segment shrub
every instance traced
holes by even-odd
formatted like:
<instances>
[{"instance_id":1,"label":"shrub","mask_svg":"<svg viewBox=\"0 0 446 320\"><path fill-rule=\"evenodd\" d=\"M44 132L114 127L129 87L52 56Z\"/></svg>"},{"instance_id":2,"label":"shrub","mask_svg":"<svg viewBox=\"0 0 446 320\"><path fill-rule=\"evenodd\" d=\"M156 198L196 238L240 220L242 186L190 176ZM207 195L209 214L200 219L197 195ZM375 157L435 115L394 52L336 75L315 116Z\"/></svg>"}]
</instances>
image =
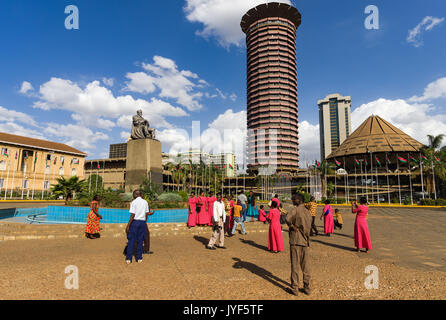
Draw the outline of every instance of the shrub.
<instances>
[{"instance_id":1,"label":"shrub","mask_svg":"<svg viewBox=\"0 0 446 320\"><path fill-rule=\"evenodd\" d=\"M188 193L185 191L180 191L176 193L180 196L181 196L183 202L184 201L188 201L188 197L189 197Z\"/></svg>"},{"instance_id":2,"label":"shrub","mask_svg":"<svg viewBox=\"0 0 446 320\"><path fill-rule=\"evenodd\" d=\"M163 193L158 197L158 201L165 202L175 202L177 203L183 201L183 199L179 194L173 193Z\"/></svg>"},{"instance_id":3,"label":"shrub","mask_svg":"<svg viewBox=\"0 0 446 320\"><path fill-rule=\"evenodd\" d=\"M420 205L425 206L434 206L435 204L435 200L433 199L421 199L420 201Z\"/></svg>"},{"instance_id":4,"label":"shrub","mask_svg":"<svg viewBox=\"0 0 446 320\"><path fill-rule=\"evenodd\" d=\"M119 195L121 200L123 201L127 201L128 202L133 200L133 194L130 192L125 192L127 193L122 193Z\"/></svg>"},{"instance_id":5,"label":"shrub","mask_svg":"<svg viewBox=\"0 0 446 320\"><path fill-rule=\"evenodd\" d=\"M436 205L439 206L446 206L446 199L437 199L435 202Z\"/></svg>"}]
</instances>

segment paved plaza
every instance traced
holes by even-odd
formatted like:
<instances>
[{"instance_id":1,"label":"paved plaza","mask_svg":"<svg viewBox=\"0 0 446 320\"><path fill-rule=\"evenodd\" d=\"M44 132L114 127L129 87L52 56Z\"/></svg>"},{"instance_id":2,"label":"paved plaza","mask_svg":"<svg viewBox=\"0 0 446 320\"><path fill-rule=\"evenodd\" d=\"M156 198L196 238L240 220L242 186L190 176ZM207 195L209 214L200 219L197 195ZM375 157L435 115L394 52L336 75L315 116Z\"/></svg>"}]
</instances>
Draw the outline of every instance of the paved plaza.
<instances>
[{"instance_id":1,"label":"paved plaza","mask_svg":"<svg viewBox=\"0 0 446 320\"><path fill-rule=\"evenodd\" d=\"M152 255L144 255L144 263L126 266L122 253L126 238L104 235L100 240L90 240L73 234L46 240L14 240L0 241L0 299L226 299L230 300L243 299L261 301L267 299L446 299L446 236L443 230L446 223L446 211L431 209L370 208L369 219L373 249L368 253L356 253L354 249L353 236L354 215L345 207L341 207L344 219L344 228L330 237L320 236L312 237L310 256L312 272L312 295L308 297L303 294L295 297L284 291L290 280L288 236L284 225L285 252L274 254L267 251L267 226L257 222L246 223L248 234L226 238L226 250L209 251L204 248L211 234L209 227L200 233L196 228L176 234L152 231ZM369 265L375 265L379 271L379 289L367 290L364 285L365 269ZM79 271L79 290L65 289L64 282L68 275L64 272L67 265L76 265ZM42 232L41 226L27 226ZM317 218L318 228L322 231L322 222ZM45 226L56 229L62 226ZM71 230L83 230L79 227Z\"/></svg>"}]
</instances>

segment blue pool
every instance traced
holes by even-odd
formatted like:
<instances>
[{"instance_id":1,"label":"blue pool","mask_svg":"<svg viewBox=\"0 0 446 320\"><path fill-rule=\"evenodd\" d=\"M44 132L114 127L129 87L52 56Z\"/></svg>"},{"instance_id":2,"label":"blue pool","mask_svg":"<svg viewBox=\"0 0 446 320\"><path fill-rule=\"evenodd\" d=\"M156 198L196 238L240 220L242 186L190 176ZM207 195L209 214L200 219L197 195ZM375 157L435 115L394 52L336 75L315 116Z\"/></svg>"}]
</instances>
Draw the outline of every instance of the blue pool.
<instances>
[{"instance_id":1,"label":"blue pool","mask_svg":"<svg viewBox=\"0 0 446 320\"><path fill-rule=\"evenodd\" d=\"M0 210L0 219L8 219L8 221L25 222L31 223L27 218L32 217L35 223L59 224L85 224L90 208L86 207L49 206L42 208L26 208L8 209ZM148 218L148 223L186 223L188 216L188 209L167 209L165 210L154 210L155 214ZM113 209L101 208L99 212L103 218L100 223L127 223L130 216L128 209Z\"/></svg>"}]
</instances>

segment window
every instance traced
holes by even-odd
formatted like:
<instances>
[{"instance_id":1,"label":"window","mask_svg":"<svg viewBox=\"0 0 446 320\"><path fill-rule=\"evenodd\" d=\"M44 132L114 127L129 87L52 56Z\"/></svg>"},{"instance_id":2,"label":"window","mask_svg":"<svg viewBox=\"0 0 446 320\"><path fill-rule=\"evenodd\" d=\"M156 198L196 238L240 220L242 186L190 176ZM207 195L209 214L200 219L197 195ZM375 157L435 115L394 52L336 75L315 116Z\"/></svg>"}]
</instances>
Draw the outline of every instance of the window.
<instances>
[{"instance_id":1,"label":"window","mask_svg":"<svg viewBox=\"0 0 446 320\"><path fill-rule=\"evenodd\" d=\"M71 174L72 176L76 176L76 168L73 168Z\"/></svg>"},{"instance_id":2,"label":"window","mask_svg":"<svg viewBox=\"0 0 446 320\"><path fill-rule=\"evenodd\" d=\"M59 175L62 176L64 175L64 169L65 168L61 167L59 169Z\"/></svg>"},{"instance_id":3,"label":"window","mask_svg":"<svg viewBox=\"0 0 446 320\"><path fill-rule=\"evenodd\" d=\"M1 162L0 160L0 169L1 171L5 171L6 169L6 161L2 160Z\"/></svg>"},{"instance_id":4,"label":"window","mask_svg":"<svg viewBox=\"0 0 446 320\"><path fill-rule=\"evenodd\" d=\"M4 180L2 177L0 180L0 188L3 188L4 186Z\"/></svg>"},{"instance_id":5,"label":"window","mask_svg":"<svg viewBox=\"0 0 446 320\"><path fill-rule=\"evenodd\" d=\"M45 172L45 174L50 174L50 165L46 165Z\"/></svg>"},{"instance_id":6,"label":"window","mask_svg":"<svg viewBox=\"0 0 446 320\"><path fill-rule=\"evenodd\" d=\"M29 187L29 180L23 180L22 188L24 189L28 189Z\"/></svg>"},{"instance_id":7,"label":"window","mask_svg":"<svg viewBox=\"0 0 446 320\"><path fill-rule=\"evenodd\" d=\"M50 186L49 181L44 181L44 188L43 186L44 190L48 190L49 188L49 184Z\"/></svg>"}]
</instances>

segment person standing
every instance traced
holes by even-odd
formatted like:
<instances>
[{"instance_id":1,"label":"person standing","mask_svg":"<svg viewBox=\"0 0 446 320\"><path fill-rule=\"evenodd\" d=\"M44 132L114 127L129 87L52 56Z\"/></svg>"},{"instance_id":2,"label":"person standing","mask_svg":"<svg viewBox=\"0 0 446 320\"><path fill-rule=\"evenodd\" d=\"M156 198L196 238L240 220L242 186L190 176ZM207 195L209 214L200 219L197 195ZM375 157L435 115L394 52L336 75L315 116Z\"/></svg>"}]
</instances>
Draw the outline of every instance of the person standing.
<instances>
[{"instance_id":1,"label":"person standing","mask_svg":"<svg viewBox=\"0 0 446 320\"><path fill-rule=\"evenodd\" d=\"M134 250L135 243L136 241L136 261L140 263L142 262L143 246L143 242L146 236L147 224L146 225L147 217L150 213L149 208L147 201L142 198L142 192L136 189L133 193L133 197L134 199L131 203L129 211L131 215L128 223L126 228L126 232L128 241L128 245L126 257L126 263L129 264L132 262L132 258Z\"/></svg>"},{"instance_id":2,"label":"person standing","mask_svg":"<svg viewBox=\"0 0 446 320\"><path fill-rule=\"evenodd\" d=\"M258 215L258 212L256 208L256 200L254 195L252 191L250 191L248 197L247 201L248 203L247 216L253 217Z\"/></svg>"},{"instance_id":3,"label":"person standing","mask_svg":"<svg viewBox=\"0 0 446 320\"><path fill-rule=\"evenodd\" d=\"M209 193L209 197L207 197L207 203L208 207L207 210L209 218L208 219L208 225L211 226L212 226L213 207L213 203L217 200L215 196L213 196L213 192L212 191Z\"/></svg>"},{"instance_id":4,"label":"person standing","mask_svg":"<svg viewBox=\"0 0 446 320\"><path fill-rule=\"evenodd\" d=\"M278 194L274 194L276 195L271 199L271 202L274 201L276 202L278 207L280 206L280 203Z\"/></svg>"},{"instance_id":5,"label":"person standing","mask_svg":"<svg viewBox=\"0 0 446 320\"><path fill-rule=\"evenodd\" d=\"M224 227L223 232L225 234L230 235L231 230L230 225L231 216L232 212L232 209L229 196L225 194L223 200L222 200L224 204L226 218L225 219Z\"/></svg>"},{"instance_id":6,"label":"person standing","mask_svg":"<svg viewBox=\"0 0 446 320\"><path fill-rule=\"evenodd\" d=\"M234 223L231 234L231 237L235 235L237 224L240 224L242 229L242 234L245 235L247 234L245 230L244 223L241 216L242 208L239 200L237 203L234 207Z\"/></svg>"},{"instance_id":7,"label":"person standing","mask_svg":"<svg viewBox=\"0 0 446 320\"><path fill-rule=\"evenodd\" d=\"M197 200L194 192L191 192L190 196L188 200L188 221L187 225L189 228L190 229L191 227L195 227L197 222L197 217L196 208Z\"/></svg>"},{"instance_id":8,"label":"person standing","mask_svg":"<svg viewBox=\"0 0 446 320\"><path fill-rule=\"evenodd\" d=\"M238 202L239 200L242 207L242 218L244 222L246 219L246 209L247 209L246 205L247 199L246 194L245 196L243 189L239 194L237 198Z\"/></svg>"},{"instance_id":9,"label":"person standing","mask_svg":"<svg viewBox=\"0 0 446 320\"><path fill-rule=\"evenodd\" d=\"M299 194L294 194L292 198L294 207L286 218L286 222L289 228L290 259L291 263L291 287L288 292L298 296L298 287L299 281L298 272L300 268L303 275L303 284L304 282L303 292L308 295L311 293L310 286L310 278L309 255L308 250L310 242L311 218L310 214L304 205L304 197Z\"/></svg>"},{"instance_id":10,"label":"person standing","mask_svg":"<svg viewBox=\"0 0 446 320\"><path fill-rule=\"evenodd\" d=\"M87 217L87 222L85 232L86 237L90 239L95 239L100 238L100 221L102 217L99 213L99 205L100 197L97 195L95 195L90 205L90 209L89 213Z\"/></svg>"},{"instance_id":11,"label":"person standing","mask_svg":"<svg viewBox=\"0 0 446 320\"><path fill-rule=\"evenodd\" d=\"M334 226L333 213L333 209L331 205L329 200L326 200L323 209L322 213L320 217L321 221L323 216L324 218L324 232L326 236L330 237L330 234L334 233Z\"/></svg>"},{"instance_id":12,"label":"person standing","mask_svg":"<svg viewBox=\"0 0 446 320\"><path fill-rule=\"evenodd\" d=\"M311 215L312 219L311 227L310 236L318 235L318 231L316 226L315 224L315 220L317 209L317 202L316 204L315 199L312 195L310 199L310 200L311 201L304 205L308 210Z\"/></svg>"},{"instance_id":13,"label":"person standing","mask_svg":"<svg viewBox=\"0 0 446 320\"><path fill-rule=\"evenodd\" d=\"M217 248L226 249L224 246L224 230L223 230L226 219L225 205L223 201L220 193L219 193L216 200L213 205L213 231L212 236L206 248L211 250L215 250L217 246ZM215 245L218 240L219 245Z\"/></svg>"},{"instance_id":14,"label":"person standing","mask_svg":"<svg viewBox=\"0 0 446 320\"><path fill-rule=\"evenodd\" d=\"M197 205L199 205L199 212L197 212L197 220L198 220L197 224L200 226L208 225L209 223L209 216L207 210L208 208L207 199L205 196L204 192L201 192L201 194L198 198L198 202ZM197 209L198 211L198 206Z\"/></svg>"},{"instance_id":15,"label":"person standing","mask_svg":"<svg viewBox=\"0 0 446 320\"><path fill-rule=\"evenodd\" d=\"M368 209L367 202L366 198L362 197L360 200L360 204L359 207L355 201L352 202L352 213L356 213L356 217L354 227L354 234L355 246L358 252L360 252L360 249L365 248L367 252L372 249L372 246L369 231L367 217L368 213Z\"/></svg>"},{"instance_id":16,"label":"person standing","mask_svg":"<svg viewBox=\"0 0 446 320\"><path fill-rule=\"evenodd\" d=\"M267 217L265 218L270 222L268 237L268 250L272 252L277 253L284 250L283 241L282 231L281 227L280 218L281 214L275 201L272 201L271 208Z\"/></svg>"}]
</instances>

